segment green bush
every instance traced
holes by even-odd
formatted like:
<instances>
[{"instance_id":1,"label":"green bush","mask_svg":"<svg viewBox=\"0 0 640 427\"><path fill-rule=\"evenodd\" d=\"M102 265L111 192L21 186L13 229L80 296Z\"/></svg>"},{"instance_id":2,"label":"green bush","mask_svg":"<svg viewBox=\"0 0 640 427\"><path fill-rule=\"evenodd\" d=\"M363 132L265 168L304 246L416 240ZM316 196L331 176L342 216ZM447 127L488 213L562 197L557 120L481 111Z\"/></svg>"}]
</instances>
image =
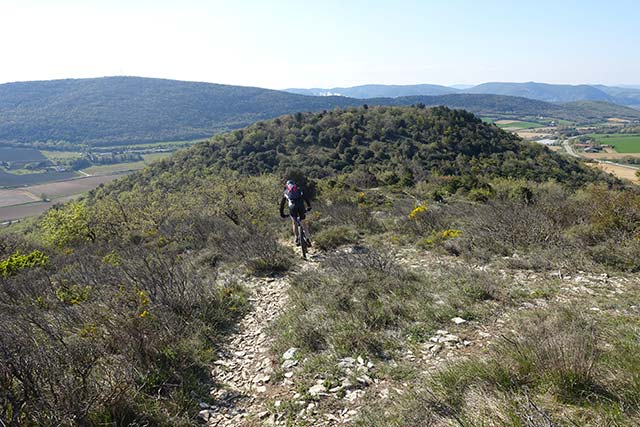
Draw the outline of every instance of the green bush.
<instances>
[{"instance_id":1,"label":"green bush","mask_svg":"<svg viewBox=\"0 0 640 427\"><path fill-rule=\"evenodd\" d=\"M18 251L5 260L0 260L0 276L6 278L15 274L25 269L44 266L48 263L49 257L39 250L35 250L27 254L22 254Z\"/></svg>"},{"instance_id":2,"label":"green bush","mask_svg":"<svg viewBox=\"0 0 640 427\"><path fill-rule=\"evenodd\" d=\"M313 238L315 246L323 250L331 250L343 245L356 243L358 240L357 232L351 228L346 226L332 226L322 230L314 235Z\"/></svg>"},{"instance_id":3,"label":"green bush","mask_svg":"<svg viewBox=\"0 0 640 427\"><path fill-rule=\"evenodd\" d=\"M570 425L635 425L640 409L637 348L639 344L637 330L629 331L629 324L620 325L619 331L608 329L610 346L601 346L598 329L594 321L568 310L539 312L520 318L513 326L514 330L499 340L485 360L469 359L450 364L427 376L426 380L407 390L397 399L385 402L384 412L379 406L365 409L356 425L380 427L386 426L423 425L417 420L428 420L435 425L528 425L535 426Z\"/></svg>"}]
</instances>

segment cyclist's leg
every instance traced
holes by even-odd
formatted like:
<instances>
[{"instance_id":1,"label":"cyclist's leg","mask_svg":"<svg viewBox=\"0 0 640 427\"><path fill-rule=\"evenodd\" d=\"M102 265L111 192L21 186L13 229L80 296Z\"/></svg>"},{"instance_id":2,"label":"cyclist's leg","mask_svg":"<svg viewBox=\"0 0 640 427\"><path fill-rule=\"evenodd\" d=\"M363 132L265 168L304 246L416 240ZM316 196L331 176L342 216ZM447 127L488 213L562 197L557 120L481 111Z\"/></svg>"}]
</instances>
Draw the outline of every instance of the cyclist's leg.
<instances>
[{"instance_id":1,"label":"cyclist's leg","mask_svg":"<svg viewBox=\"0 0 640 427\"><path fill-rule=\"evenodd\" d=\"M291 220L293 232L294 234L294 244L298 244L299 243L298 228L296 224L296 219L297 213L294 207L289 207L289 212Z\"/></svg>"},{"instance_id":2,"label":"cyclist's leg","mask_svg":"<svg viewBox=\"0 0 640 427\"><path fill-rule=\"evenodd\" d=\"M301 226L303 229L303 231L308 242L310 242L310 236L308 223L306 220L306 210L303 204L299 208L299 213L301 220Z\"/></svg>"},{"instance_id":3,"label":"cyclist's leg","mask_svg":"<svg viewBox=\"0 0 640 427\"><path fill-rule=\"evenodd\" d=\"M300 222L302 226L306 237L310 240L310 238L309 225L307 220L304 220Z\"/></svg>"}]
</instances>

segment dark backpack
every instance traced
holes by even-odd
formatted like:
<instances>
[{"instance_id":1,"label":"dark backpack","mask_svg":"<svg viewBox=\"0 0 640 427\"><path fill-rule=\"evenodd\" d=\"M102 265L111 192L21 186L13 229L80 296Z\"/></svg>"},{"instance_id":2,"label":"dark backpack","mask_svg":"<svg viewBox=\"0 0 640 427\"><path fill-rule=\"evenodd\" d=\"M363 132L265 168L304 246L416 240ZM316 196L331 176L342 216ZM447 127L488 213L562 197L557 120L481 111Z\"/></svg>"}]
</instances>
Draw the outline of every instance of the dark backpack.
<instances>
[{"instance_id":1,"label":"dark backpack","mask_svg":"<svg viewBox=\"0 0 640 427\"><path fill-rule=\"evenodd\" d=\"M288 199L291 204L299 203L302 200L303 194L302 190L295 184L290 184L289 186L288 184L284 193L285 197Z\"/></svg>"}]
</instances>

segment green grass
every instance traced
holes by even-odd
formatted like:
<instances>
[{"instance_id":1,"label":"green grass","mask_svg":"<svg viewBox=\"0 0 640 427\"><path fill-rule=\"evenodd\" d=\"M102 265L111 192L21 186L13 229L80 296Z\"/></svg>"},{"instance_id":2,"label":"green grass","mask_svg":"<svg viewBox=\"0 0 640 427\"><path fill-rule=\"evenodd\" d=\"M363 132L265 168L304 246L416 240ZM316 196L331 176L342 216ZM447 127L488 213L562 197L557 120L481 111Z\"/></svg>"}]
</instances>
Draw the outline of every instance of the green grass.
<instances>
[{"instance_id":1,"label":"green grass","mask_svg":"<svg viewBox=\"0 0 640 427\"><path fill-rule=\"evenodd\" d=\"M504 129L505 128L511 128L525 129L541 127L545 126L539 123L522 121L514 121L516 122L505 124L498 124L499 127Z\"/></svg>"},{"instance_id":2,"label":"green grass","mask_svg":"<svg viewBox=\"0 0 640 427\"><path fill-rule=\"evenodd\" d=\"M165 152L161 152L163 153L156 153L146 154L142 155L143 158L145 163L147 164L166 158L170 157L173 153Z\"/></svg>"},{"instance_id":3,"label":"green grass","mask_svg":"<svg viewBox=\"0 0 640 427\"><path fill-rule=\"evenodd\" d=\"M47 171L44 169L26 169L22 168L18 169L9 169L2 167L0 167L0 171L6 172L6 173L14 175L27 175L44 173Z\"/></svg>"},{"instance_id":4,"label":"green grass","mask_svg":"<svg viewBox=\"0 0 640 427\"><path fill-rule=\"evenodd\" d=\"M620 153L640 153L640 135L616 134L589 134L588 136L593 138L600 144L612 145L616 151Z\"/></svg>"},{"instance_id":5,"label":"green grass","mask_svg":"<svg viewBox=\"0 0 640 427\"><path fill-rule=\"evenodd\" d=\"M55 151L41 150L42 154L52 161L62 160L77 159L82 157L82 153L75 151Z\"/></svg>"},{"instance_id":6,"label":"green grass","mask_svg":"<svg viewBox=\"0 0 640 427\"><path fill-rule=\"evenodd\" d=\"M179 147L184 147L198 143L203 141L206 139L196 139L198 140L174 141L156 142L152 143L136 144L111 145L105 146L98 146L92 147L93 150L100 151L109 151L128 148L131 149L141 149L164 148L170 148L174 146Z\"/></svg>"},{"instance_id":7,"label":"green grass","mask_svg":"<svg viewBox=\"0 0 640 427\"><path fill-rule=\"evenodd\" d=\"M106 165L100 165L92 166L83 170L83 172L93 175L107 175L120 172L139 170L145 167L146 165L144 161L137 161L139 162L122 163Z\"/></svg>"},{"instance_id":8,"label":"green grass","mask_svg":"<svg viewBox=\"0 0 640 427\"><path fill-rule=\"evenodd\" d=\"M150 154L146 154L142 156L144 160L142 161L123 163L104 165L95 165L85 169L83 169L84 172L93 175L107 175L115 173L139 170L153 162L169 157L173 153L154 153Z\"/></svg>"}]
</instances>

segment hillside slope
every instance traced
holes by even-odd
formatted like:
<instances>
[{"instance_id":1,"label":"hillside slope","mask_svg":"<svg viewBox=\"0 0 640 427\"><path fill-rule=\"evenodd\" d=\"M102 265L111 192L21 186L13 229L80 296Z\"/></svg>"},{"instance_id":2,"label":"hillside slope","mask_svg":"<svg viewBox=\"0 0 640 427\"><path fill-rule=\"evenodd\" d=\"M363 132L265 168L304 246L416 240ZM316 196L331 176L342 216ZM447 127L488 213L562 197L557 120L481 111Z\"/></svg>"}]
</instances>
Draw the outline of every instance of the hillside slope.
<instances>
[{"instance_id":1,"label":"hillside slope","mask_svg":"<svg viewBox=\"0 0 640 427\"><path fill-rule=\"evenodd\" d=\"M315 98L258 88L133 77L108 77L104 78L15 83L0 85L0 114L4 119L0 125L0 141L37 141L58 140L95 145L126 142L131 143L165 140L186 140L207 137L217 132L240 127L256 121L299 110L317 110L352 104L340 97Z\"/></svg>"},{"instance_id":2,"label":"hillside slope","mask_svg":"<svg viewBox=\"0 0 640 427\"><path fill-rule=\"evenodd\" d=\"M296 113L219 136L81 199L59 205L15 235L0 232L0 425L119 425L194 426L198 417L211 425L231 427L260 425L337 426L491 425L498 418L506 425L569 426L639 425L640 413L640 350L638 312L640 257L640 196L635 189L591 184L574 191L561 183L581 185L604 177L537 145L524 142L467 112L440 107L365 107L319 113ZM291 168L301 169L317 179L318 196L308 217L314 240L310 260L303 262L291 240L291 228L276 215L282 182L278 174ZM500 178L517 176L543 182Z\"/></svg>"},{"instance_id":3,"label":"hillside slope","mask_svg":"<svg viewBox=\"0 0 640 427\"><path fill-rule=\"evenodd\" d=\"M612 97L619 103L636 108L640 108L640 88L636 87L613 87L601 85L594 85L594 87L598 88Z\"/></svg>"},{"instance_id":4,"label":"hillside slope","mask_svg":"<svg viewBox=\"0 0 640 427\"><path fill-rule=\"evenodd\" d=\"M561 85L538 83L534 82L520 83L493 82L482 84L466 90L465 92L472 93L497 94L512 96L519 96L549 102L570 102L580 100L603 101L614 102L614 99L606 93L594 87L586 85Z\"/></svg>"},{"instance_id":5,"label":"hillside slope","mask_svg":"<svg viewBox=\"0 0 640 427\"><path fill-rule=\"evenodd\" d=\"M359 170L369 176L371 181L392 182L402 179L408 182L430 176L448 176L454 178L455 186L473 187L484 179L499 177L525 178L535 181L555 180L575 185L602 179L601 175L571 159L554 153L540 145L521 141L518 137L485 123L471 113L442 107L427 108L413 107L366 107L317 113L299 113L256 124L244 129L216 136L155 165L143 174L131 176L119 183L121 190L136 184L178 188L198 177L218 174L221 169L229 169L251 175L274 173L283 176L295 170L313 178L322 178Z\"/></svg>"},{"instance_id":6,"label":"hillside slope","mask_svg":"<svg viewBox=\"0 0 640 427\"><path fill-rule=\"evenodd\" d=\"M566 119L579 122L617 117L640 119L640 112L631 109L621 116L616 105L615 115L608 108L600 108L595 112L586 107L564 106L522 98L481 94L454 94L448 95L361 99L333 96L306 96L258 88L132 77L110 77L106 78L0 84L0 144L18 143L27 144L38 141L64 141L77 145L110 145L152 142L201 139L223 131L241 128L254 122L300 111L318 111L364 105L409 105L420 103L430 106L444 105L453 108L462 108L481 115L517 117L540 116Z\"/></svg>"},{"instance_id":7,"label":"hillside slope","mask_svg":"<svg viewBox=\"0 0 640 427\"><path fill-rule=\"evenodd\" d=\"M482 83L476 86L460 85L450 87L430 84L404 85L386 85L374 84L349 87L339 87L328 89L319 88L305 89L286 89L287 92L316 96L337 95L365 99L381 97L426 96L445 95L458 93L503 95L519 97L548 102L562 103L578 101L602 101L635 108L640 107L640 90L635 87L616 87L601 85L570 85L548 84L532 82L524 83L500 82Z\"/></svg>"}]
</instances>

